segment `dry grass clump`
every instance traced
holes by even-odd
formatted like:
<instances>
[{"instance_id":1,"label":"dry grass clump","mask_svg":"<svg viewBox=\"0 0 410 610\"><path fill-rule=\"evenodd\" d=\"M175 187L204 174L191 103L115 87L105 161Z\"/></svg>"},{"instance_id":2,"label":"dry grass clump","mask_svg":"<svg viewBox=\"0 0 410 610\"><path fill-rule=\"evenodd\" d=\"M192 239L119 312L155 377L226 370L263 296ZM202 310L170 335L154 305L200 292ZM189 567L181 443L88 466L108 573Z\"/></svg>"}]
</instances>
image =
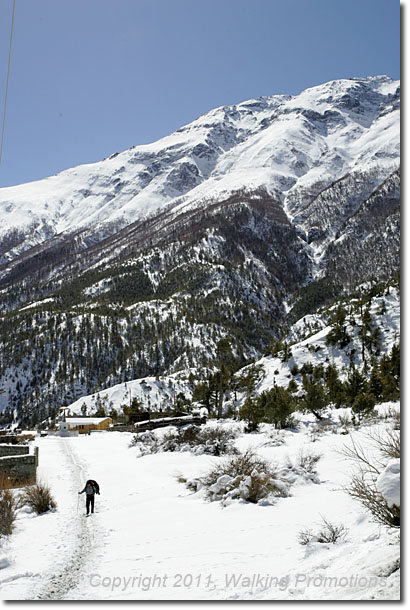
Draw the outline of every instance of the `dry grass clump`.
<instances>
[{"instance_id":1,"label":"dry grass clump","mask_svg":"<svg viewBox=\"0 0 410 610\"><path fill-rule=\"evenodd\" d=\"M334 524L324 517L322 515L322 525L316 534L310 530L301 530L298 535L298 540L301 545L307 545L313 542L322 543L333 544L337 542L342 541L345 539L348 532L347 528L342 524Z\"/></svg>"},{"instance_id":2,"label":"dry grass clump","mask_svg":"<svg viewBox=\"0 0 410 610\"><path fill-rule=\"evenodd\" d=\"M45 513L51 510L55 510L57 508L57 504L52 496L50 488L44 482L37 482L36 484L26 487L20 495L20 499L21 505L27 505L33 509L38 515Z\"/></svg>"},{"instance_id":3,"label":"dry grass clump","mask_svg":"<svg viewBox=\"0 0 410 610\"><path fill-rule=\"evenodd\" d=\"M308 450L301 448L294 459L288 457L286 462L279 472L282 478L289 483L293 485L298 481L318 483L320 482L317 475L317 465L322 456L321 454L308 449Z\"/></svg>"},{"instance_id":4,"label":"dry grass clump","mask_svg":"<svg viewBox=\"0 0 410 610\"><path fill-rule=\"evenodd\" d=\"M242 500L253 503L259 503L275 497L288 495L288 486L278 477L277 470L271 463L257 455L251 450L227 458L210 470L207 475L200 479L201 487L205 489L207 497L212 500Z\"/></svg>"},{"instance_id":5,"label":"dry grass clump","mask_svg":"<svg viewBox=\"0 0 410 610\"><path fill-rule=\"evenodd\" d=\"M12 483L8 477L2 473L0 476L0 538L11 534L13 530L18 506L17 500L12 490Z\"/></svg>"},{"instance_id":6,"label":"dry grass clump","mask_svg":"<svg viewBox=\"0 0 410 610\"><path fill-rule=\"evenodd\" d=\"M312 451L305 451L301 449L298 454L297 459L297 465L308 473L313 474L317 474L317 465L323 454L316 453Z\"/></svg>"}]
</instances>

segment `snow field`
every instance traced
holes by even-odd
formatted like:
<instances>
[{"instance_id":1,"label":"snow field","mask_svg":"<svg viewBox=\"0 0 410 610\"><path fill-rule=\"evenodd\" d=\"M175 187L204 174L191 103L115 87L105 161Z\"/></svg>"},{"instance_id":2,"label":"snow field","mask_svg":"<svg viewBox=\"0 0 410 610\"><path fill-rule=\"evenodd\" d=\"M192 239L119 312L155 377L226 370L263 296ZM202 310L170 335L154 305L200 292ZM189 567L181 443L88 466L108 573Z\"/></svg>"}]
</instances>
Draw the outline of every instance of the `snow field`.
<instances>
[{"instance_id":1,"label":"snow field","mask_svg":"<svg viewBox=\"0 0 410 610\"><path fill-rule=\"evenodd\" d=\"M288 498L278 498L273 505L263 506L236 501L224 507L218 502L207 502L202 491L194 494L178 481L178 476L189 478L200 477L224 458L180 452L139 456L139 448L129 446L133 434L108 432L70 438L40 438L36 441L40 448L40 475L50 483L59 511L38 517L20 513L16 530L3 551L9 563L0 572L0 585L5 599L126 600L330 600L399 599L398 540L397 530L389 530L373 522L363 508L343 490L355 468L339 451L349 442L349 436L329 431L312 434L313 418L301 416L299 431L282 431L285 442L277 447L271 444L272 428L266 424L259 433L240 435L235 445L242 450L252 447L262 456L282 467L288 460L295 462L301 450L323 455L317 465L319 484L297 478ZM348 530L346 541L333 544L312 543L304 547L298 543L298 532L308 529L318 531L322 515L335 524L343 524ZM96 497L96 513L89 518L84 518L84 496L80 496L80 511L76 513L77 493L87 478L95 478L101 486L101 495ZM354 440L373 452L365 431L383 431L390 423L381 420L351 432ZM337 412L331 414L335 422Z\"/></svg>"}]
</instances>

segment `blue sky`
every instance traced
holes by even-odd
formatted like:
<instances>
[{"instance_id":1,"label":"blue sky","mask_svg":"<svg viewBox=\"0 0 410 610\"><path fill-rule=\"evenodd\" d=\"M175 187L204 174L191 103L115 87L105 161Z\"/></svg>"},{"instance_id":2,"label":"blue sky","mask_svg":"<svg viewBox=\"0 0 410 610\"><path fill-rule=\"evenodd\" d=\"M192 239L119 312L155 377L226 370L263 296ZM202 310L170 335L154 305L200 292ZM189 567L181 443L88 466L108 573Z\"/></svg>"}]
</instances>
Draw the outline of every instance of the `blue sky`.
<instances>
[{"instance_id":1,"label":"blue sky","mask_svg":"<svg viewBox=\"0 0 410 610\"><path fill-rule=\"evenodd\" d=\"M275 93L295 94L306 88L335 78L382 74L400 78L400 1L396 0L17 0L3 159L0 169L0 186L22 183L51 175L72 166L101 159L115 152L158 139L215 107ZM12 0L0 0L0 108L3 115L12 4Z\"/></svg>"}]
</instances>

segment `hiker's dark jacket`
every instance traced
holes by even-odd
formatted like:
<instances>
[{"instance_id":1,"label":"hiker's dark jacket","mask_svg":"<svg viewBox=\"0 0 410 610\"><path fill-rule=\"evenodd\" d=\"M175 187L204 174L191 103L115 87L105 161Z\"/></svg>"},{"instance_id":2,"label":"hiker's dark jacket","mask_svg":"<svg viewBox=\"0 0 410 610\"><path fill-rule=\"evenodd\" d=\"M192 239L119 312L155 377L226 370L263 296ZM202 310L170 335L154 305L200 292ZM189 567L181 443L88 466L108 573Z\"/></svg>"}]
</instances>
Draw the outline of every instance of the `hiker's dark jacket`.
<instances>
[{"instance_id":1,"label":"hiker's dark jacket","mask_svg":"<svg viewBox=\"0 0 410 610\"><path fill-rule=\"evenodd\" d=\"M88 480L85 485L84 489L80 492L79 493L81 494L85 492L88 496L93 496L100 493L99 488L99 486L97 482L93 480Z\"/></svg>"}]
</instances>

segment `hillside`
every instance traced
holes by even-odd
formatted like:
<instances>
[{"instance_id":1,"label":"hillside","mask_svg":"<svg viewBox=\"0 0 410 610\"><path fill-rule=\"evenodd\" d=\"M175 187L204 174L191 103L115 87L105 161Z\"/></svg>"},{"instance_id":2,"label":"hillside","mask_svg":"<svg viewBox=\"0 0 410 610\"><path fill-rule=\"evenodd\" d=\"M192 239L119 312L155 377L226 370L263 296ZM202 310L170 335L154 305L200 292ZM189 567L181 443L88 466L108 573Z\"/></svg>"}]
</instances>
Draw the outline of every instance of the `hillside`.
<instances>
[{"instance_id":1,"label":"hillside","mask_svg":"<svg viewBox=\"0 0 410 610\"><path fill-rule=\"evenodd\" d=\"M322 368L322 376L329 366L335 367L341 382L346 382L353 367L370 375L373 366L400 344L400 294L396 285L389 285L370 290L363 289L362 293L343 302L337 302L297 321L283 341L273 345L271 353L240 369L227 381L223 404L225 413L237 413L248 395L247 380L249 375L254 378L251 394L257 396L275 386L287 388L291 379L297 385L296 392L302 393L303 372L311 372L317 367ZM197 393L202 384L211 384L206 372L188 368L174 374L136 379L105 388L101 391L81 398L69 405L72 412L80 414L83 407L89 415L102 407L108 414L112 408L121 413L121 408L130 404L134 399L150 410L156 411L172 409L177 401L181 408L187 407L194 394L204 406L217 411L217 397L214 393L213 402L204 402L204 396ZM339 305L349 306L350 315L346 323L346 332L351 339L342 347L336 343L330 343L329 339L334 327L332 320ZM363 351L362 322L364 310L368 310L371 316L370 327L372 333L378 335L377 346Z\"/></svg>"},{"instance_id":2,"label":"hillside","mask_svg":"<svg viewBox=\"0 0 410 610\"><path fill-rule=\"evenodd\" d=\"M232 347L232 363L237 370L261 358L290 333L294 322L325 304L354 293L360 284L390 282L400 268L400 198L399 83L385 76L332 81L292 96L272 96L214 110L158 142L117 153L98 163L77 167L41 181L0 190L0 208L3 221L0 232L0 411L30 425L54 416L59 406L137 379L176 376L191 378L179 391L188 398L196 385L217 369L218 343L229 337Z\"/></svg>"}]
</instances>

